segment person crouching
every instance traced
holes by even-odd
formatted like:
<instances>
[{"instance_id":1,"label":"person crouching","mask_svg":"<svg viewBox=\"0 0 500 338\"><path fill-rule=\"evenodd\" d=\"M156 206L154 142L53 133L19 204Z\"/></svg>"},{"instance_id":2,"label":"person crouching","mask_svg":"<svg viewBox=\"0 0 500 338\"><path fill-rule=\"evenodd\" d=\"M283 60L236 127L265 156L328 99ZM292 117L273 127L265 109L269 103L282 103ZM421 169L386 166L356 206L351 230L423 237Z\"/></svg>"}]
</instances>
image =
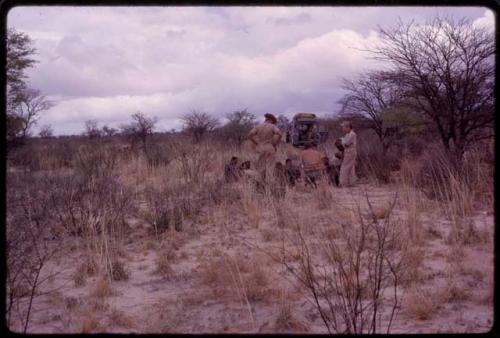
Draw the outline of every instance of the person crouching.
<instances>
[{"instance_id":1,"label":"person crouching","mask_svg":"<svg viewBox=\"0 0 500 338\"><path fill-rule=\"evenodd\" d=\"M311 186L315 188L317 187L317 183L323 175L325 168L322 158L325 157L323 154L316 149L316 143L310 143L305 145L305 149L301 153L302 162L305 178L305 182L306 186Z\"/></svg>"}]
</instances>

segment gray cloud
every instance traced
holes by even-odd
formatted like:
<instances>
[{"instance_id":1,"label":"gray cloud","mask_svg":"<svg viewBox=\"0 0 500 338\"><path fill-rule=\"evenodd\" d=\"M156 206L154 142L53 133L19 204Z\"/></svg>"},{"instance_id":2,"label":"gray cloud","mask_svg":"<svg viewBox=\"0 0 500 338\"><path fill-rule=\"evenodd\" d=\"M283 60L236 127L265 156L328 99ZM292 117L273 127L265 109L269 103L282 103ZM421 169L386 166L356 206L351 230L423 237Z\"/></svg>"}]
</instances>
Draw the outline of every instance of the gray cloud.
<instances>
[{"instance_id":1,"label":"gray cloud","mask_svg":"<svg viewBox=\"0 0 500 338\"><path fill-rule=\"evenodd\" d=\"M180 127L179 117L193 109L202 109L220 117L234 110L247 107L259 116L268 111L290 115L297 111L314 111L320 114L330 114L337 109L335 103L342 93L339 88L340 78L354 75L362 69L376 66L360 48L377 42L377 25L390 26L398 20L424 22L438 14L442 16L468 17L479 25L493 26L493 14L482 7L350 7L133 7L15 7L8 15L8 26L27 33L34 39L38 54L39 64L29 72L29 83L60 103L41 117L40 124L52 124L57 134L81 133L86 119L96 119L102 124L117 126L130 120L130 114L138 110L159 118L159 127L164 130Z\"/></svg>"}]
</instances>

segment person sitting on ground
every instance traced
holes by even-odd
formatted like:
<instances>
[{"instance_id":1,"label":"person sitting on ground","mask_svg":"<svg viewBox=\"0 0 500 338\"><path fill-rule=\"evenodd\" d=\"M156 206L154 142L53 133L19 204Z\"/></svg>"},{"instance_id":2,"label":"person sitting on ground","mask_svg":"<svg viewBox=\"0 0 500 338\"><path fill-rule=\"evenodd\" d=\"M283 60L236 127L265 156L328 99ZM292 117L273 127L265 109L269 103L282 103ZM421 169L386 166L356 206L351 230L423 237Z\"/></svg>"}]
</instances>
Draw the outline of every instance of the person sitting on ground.
<instances>
[{"instance_id":1,"label":"person sitting on ground","mask_svg":"<svg viewBox=\"0 0 500 338\"><path fill-rule=\"evenodd\" d=\"M247 160L247 161L242 162L240 165L240 169L241 171L250 169L251 165L251 162Z\"/></svg>"},{"instance_id":2,"label":"person sitting on ground","mask_svg":"<svg viewBox=\"0 0 500 338\"><path fill-rule=\"evenodd\" d=\"M300 169L293 165L291 158L287 158L285 162L285 172L288 185L292 187L296 185L294 184L299 180L301 176Z\"/></svg>"},{"instance_id":3,"label":"person sitting on ground","mask_svg":"<svg viewBox=\"0 0 500 338\"><path fill-rule=\"evenodd\" d=\"M283 185L285 185L287 181L286 178L286 174L285 167L281 162L277 162L275 165L274 172L274 176L278 184L285 186Z\"/></svg>"},{"instance_id":4,"label":"person sitting on ground","mask_svg":"<svg viewBox=\"0 0 500 338\"><path fill-rule=\"evenodd\" d=\"M320 180L323 172L325 168L322 159L324 155L316 149L316 143L307 143L304 150L301 153L302 163L305 176L305 183L315 188L318 186L316 182Z\"/></svg>"},{"instance_id":5,"label":"person sitting on ground","mask_svg":"<svg viewBox=\"0 0 500 338\"><path fill-rule=\"evenodd\" d=\"M284 197L286 190L286 184L287 184L285 168L283 164L281 162L277 162L275 165L274 170L274 174L276 186L272 187L271 193L272 191L273 196L278 197Z\"/></svg>"},{"instance_id":6,"label":"person sitting on ground","mask_svg":"<svg viewBox=\"0 0 500 338\"><path fill-rule=\"evenodd\" d=\"M329 184L332 185L338 186L339 184L339 167L330 162L329 158L324 156L322 160L325 167L325 172L326 176L328 179Z\"/></svg>"},{"instance_id":7,"label":"person sitting on ground","mask_svg":"<svg viewBox=\"0 0 500 338\"><path fill-rule=\"evenodd\" d=\"M254 171L251 167L251 162L249 161L245 161L241 163L239 168L240 170L241 175L246 182L248 182L253 185L257 192L263 192L264 190L264 184L263 184L261 175L255 170Z\"/></svg>"},{"instance_id":8,"label":"person sitting on ground","mask_svg":"<svg viewBox=\"0 0 500 338\"><path fill-rule=\"evenodd\" d=\"M238 181L239 177L241 176L240 169L238 165L238 158L234 156L233 156L230 161L230 162L225 165L224 174L225 182L230 183Z\"/></svg>"}]
</instances>

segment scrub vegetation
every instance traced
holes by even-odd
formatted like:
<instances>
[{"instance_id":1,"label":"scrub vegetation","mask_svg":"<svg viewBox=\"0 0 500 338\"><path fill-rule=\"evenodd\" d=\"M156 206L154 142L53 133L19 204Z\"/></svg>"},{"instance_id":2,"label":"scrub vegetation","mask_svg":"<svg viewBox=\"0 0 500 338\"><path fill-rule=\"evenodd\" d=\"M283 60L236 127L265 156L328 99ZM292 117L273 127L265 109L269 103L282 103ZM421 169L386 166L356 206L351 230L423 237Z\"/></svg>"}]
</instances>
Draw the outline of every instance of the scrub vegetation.
<instances>
[{"instance_id":1,"label":"scrub vegetation","mask_svg":"<svg viewBox=\"0 0 500 338\"><path fill-rule=\"evenodd\" d=\"M384 92L396 84L390 107L376 107L381 115L359 114L359 106L348 106L356 99L345 97L343 113L321 121L328 127L329 138L318 147L331 158L335 140L341 136L340 123L349 118L358 137L357 175L360 179L354 188L338 188L321 181L316 190L299 181L295 187L284 186L271 174L265 185L244 177L229 183L224 178L224 167L234 155L240 162L257 158L244 138L257 119L245 109L229 115L229 123L220 127L209 113L195 111L184 116L185 128L180 132L155 132L156 120L139 111L117 130L89 121L84 135L52 137L47 131L39 138L20 131L12 138L7 157L6 204L6 320L10 331L36 333L117 333L386 333L487 332L493 325L493 206L494 138L492 133L493 109L485 95L480 107L469 97L463 115L450 105L442 113L445 118L469 116L469 122L454 120L456 125L433 123L436 111L419 105L425 99L433 108L435 100L413 90L420 84L407 82L396 74L406 74L405 65L396 65L393 73L378 73ZM488 39L479 32L460 39L461 26L440 26L438 20L433 24L465 47L475 36L478 50L489 56ZM475 89L474 95L488 93L489 73L483 66L466 87ZM284 142L278 146L277 160L298 159L299 150ZM405 43L412 40L399 38L415 30L398 28L384 33L390 43ZM368 89L352 81L345 84L353 94ZM426 85L431 87L441 78L429 70ZM398 50L378 50L380 58L392 58ZM416 53L416 45L400 46ZM280 116L280 123L286 125L286 117ZM384 126L375 126L380 116Z\"/></svg>"}]
</instances>

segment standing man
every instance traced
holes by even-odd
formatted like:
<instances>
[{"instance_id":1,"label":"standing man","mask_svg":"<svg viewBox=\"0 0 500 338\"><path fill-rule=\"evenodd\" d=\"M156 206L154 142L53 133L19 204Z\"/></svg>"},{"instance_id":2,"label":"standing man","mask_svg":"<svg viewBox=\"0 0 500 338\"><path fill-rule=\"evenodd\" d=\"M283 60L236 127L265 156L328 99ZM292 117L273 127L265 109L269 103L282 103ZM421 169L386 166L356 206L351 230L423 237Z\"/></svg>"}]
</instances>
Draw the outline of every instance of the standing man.
<instances>
[{"instance_id":1,"label":"standing man","mask_svg":"<svg viewBox=\"0 0 500 338\"><path fill-rule=\"evenodd\" d=\"M281 132L276 125L277 121L276 117L272 113L267 113L264 115L265 121L252 129L246 138L251 141L255 147L258 157L256 164L256 168L261 174L265 180L267 169L274 164L275 156L277 150L277 146L281 140L282 136Z\"/></svg>"},{"instance_id":2,"label":"standing man","mask_svg":"<svg viewBox=\"0 0 500 338\"><path fill-rule=\"evenodd\" d=\"M355 172L355 164L357 153L357 137L355 133L352 128L352 124L349 120L342 123L342 130L345 135L341 139L341 144L344 149L342 164L341 165L339 179L340 187L350 187L356 182L357 178Z\"/></svg>"}]
</instances>

